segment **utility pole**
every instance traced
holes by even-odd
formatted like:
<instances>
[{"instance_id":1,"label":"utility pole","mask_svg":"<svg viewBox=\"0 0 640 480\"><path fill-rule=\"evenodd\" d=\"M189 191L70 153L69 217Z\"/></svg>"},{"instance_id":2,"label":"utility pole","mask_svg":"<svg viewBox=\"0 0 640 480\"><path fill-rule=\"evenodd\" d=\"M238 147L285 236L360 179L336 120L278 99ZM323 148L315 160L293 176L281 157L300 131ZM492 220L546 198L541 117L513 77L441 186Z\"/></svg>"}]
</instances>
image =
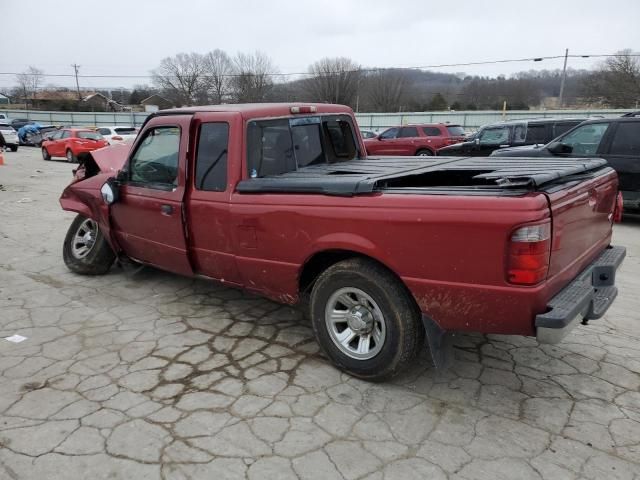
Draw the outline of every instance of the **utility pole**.
<instances>
[{"instance_id":1,"label":"utility pole","mask_svg":"<svg viewBox=\"0 0 640 480\"><path fill-rule=\"evenodd\" d=\"M78 99L80 102L82 99L82 97L80 91L79 85L78 76L80 65L76 64L74 64L70 65L74 68L74 72L76 85L77 89Z\"/></svg>"},{"instance_id":2,"label":"utility pole","mask_svg":"<svg viewBox=\"0 0 640 480\"><path fill-rule=\"evenodd\" d=\"M565 54L563 70L561 81L558 103L559 108L562 108L563 104L563 100L564 92L566 77L567 64L568 56L568 47L565 51Z\"/></svg>"}]
</instances>

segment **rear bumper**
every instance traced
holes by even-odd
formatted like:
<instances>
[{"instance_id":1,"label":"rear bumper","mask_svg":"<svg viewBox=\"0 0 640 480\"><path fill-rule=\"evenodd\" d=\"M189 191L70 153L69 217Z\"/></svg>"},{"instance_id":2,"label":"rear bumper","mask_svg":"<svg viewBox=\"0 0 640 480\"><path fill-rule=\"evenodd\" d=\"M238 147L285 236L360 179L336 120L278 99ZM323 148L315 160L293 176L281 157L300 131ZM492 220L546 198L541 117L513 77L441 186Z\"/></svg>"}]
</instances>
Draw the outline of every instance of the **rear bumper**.
<instances>
[{"instance_id":1,"label":"rear bumper","mask_svg":"<svg viewBox=\"0 0 640 480\"><path fill-rule=\"evenodd\" d=\"M541 343L558 343L577 325L584 320L598 319L603 316L616 297L618 292L615 282L616 271L622 262L626 254L626 248L618 246L611 246L606 249L585 269L570 283L548 302L546 312L536 316L535 321L537 339Z\"/></svg>"}]
</instances>

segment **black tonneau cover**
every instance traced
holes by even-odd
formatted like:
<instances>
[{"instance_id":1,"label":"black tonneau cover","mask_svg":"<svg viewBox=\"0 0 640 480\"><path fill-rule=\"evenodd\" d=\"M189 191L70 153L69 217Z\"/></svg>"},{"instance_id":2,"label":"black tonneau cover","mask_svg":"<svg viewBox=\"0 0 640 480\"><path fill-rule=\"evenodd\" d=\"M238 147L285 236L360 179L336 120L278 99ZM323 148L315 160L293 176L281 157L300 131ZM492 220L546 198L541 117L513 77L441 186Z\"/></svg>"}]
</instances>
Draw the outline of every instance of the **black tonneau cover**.
<instances>
[{"instance_id":1,"label":"black tonneau cover","mask_svg":"<svg viewBox=\"0 0 640 480\"><path fill-rule=\"evenodd\" d=\"M602 159L519 158L481 157L369 157L331 164L313 165L283 174L240 181L236 190L242 193L314 193L332 195L349 196L383 190L399 190L403 186L398 184L402 179L429 178L429 174L440 175L448 173L454 176L466 172L477 173L468 178L468 184L461 187L466 190L483 190L493 192L500 191L520 194L524 191L535 190L558 179L600 170L608 164ZM427 187L444 188L449 187L445 178L441 185L430 183ZM420 189L414 180L409 189ZM459 182L454 190L461 190Z\"/></svg>"}]
</instances>

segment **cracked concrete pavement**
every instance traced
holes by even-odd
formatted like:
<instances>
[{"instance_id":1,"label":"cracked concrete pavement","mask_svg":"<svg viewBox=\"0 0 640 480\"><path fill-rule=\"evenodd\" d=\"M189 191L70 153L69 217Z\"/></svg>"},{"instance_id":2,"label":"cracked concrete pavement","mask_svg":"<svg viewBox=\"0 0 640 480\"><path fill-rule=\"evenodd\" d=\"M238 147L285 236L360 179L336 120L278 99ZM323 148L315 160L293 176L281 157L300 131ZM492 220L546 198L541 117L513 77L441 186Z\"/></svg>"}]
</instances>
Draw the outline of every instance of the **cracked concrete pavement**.
<instances>
[{"instance_id":1,"label":"cracked concrete pavement","mask_svg":"<svg viewBox=\"0 0 640 480\"><path fill-rule=\"evenodd\" d=\"M205 281L187 279L148 268L113 269L109 275L91 278L67 272L61 257L62 239L74 215L61 211L56 200L71 176L69 163L41 161L38 149L21 148L18 153L5 153L7 165L0 168L0 337L21 334L28 339L16 344L0 339L0 479L276 479L541 479L640 480L640 221L634 220L616 227L615 241L628 247L628 256L618 276L619 297L604 319L577 329L559 346L539 346L533 338L460 334L456 341L456 361L448 371L434 371L423 354L409 371L388 384L373 384L354 379L334 369L320 354L309 325L299 311Z\"/></svg>"}]
</instances>

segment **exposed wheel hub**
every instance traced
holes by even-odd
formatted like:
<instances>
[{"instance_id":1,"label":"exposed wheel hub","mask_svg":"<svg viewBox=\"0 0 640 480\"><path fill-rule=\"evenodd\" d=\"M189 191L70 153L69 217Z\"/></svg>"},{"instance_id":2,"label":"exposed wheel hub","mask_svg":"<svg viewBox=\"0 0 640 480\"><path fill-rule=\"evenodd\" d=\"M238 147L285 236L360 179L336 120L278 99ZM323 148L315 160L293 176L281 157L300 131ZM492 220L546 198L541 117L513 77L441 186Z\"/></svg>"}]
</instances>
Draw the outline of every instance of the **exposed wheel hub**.
<instances>
[{"instance_id":1,"label":"exposed wheel hub","mask_svg":"<svg viewBox=\"0 0 640 480\"><path fill-rule=\"evenodd\" d=\"M365 306L357 305L351 309L347 318L347 323L349 328L358 334L365 334L370 333L373 327L373 315Z\"/></svg>"}]
</instances>

